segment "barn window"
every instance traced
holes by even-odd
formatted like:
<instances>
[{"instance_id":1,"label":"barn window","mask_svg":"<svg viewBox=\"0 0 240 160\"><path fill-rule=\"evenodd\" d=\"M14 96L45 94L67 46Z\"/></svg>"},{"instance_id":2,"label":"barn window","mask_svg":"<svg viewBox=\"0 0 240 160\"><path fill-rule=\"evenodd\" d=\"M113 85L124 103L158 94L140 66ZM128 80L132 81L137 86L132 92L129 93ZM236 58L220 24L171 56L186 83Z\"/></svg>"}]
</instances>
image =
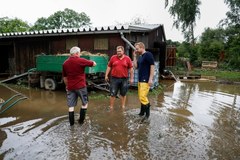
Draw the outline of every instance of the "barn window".
<instances>
[{"instance_id":1,"label":"barn window","mask_svg":"<svg viewBox=\"0 0 240 160\"><path fill-rule=\"evenodd\" d=\"M66 50L70 50L72 47L77 46L78 46L78 39L74 38L76 39L66 39Z\"/></svg>"},{"instance_id":2,"label":"barn window","mask_svg":"<svg viewBox=\"0 0 240 160\"><path fill-rule=\"evenodd\" d=\"M108 50L108 39L106 38L98 38L94 39L94 50Z\"/></svg>"}]
</instances>

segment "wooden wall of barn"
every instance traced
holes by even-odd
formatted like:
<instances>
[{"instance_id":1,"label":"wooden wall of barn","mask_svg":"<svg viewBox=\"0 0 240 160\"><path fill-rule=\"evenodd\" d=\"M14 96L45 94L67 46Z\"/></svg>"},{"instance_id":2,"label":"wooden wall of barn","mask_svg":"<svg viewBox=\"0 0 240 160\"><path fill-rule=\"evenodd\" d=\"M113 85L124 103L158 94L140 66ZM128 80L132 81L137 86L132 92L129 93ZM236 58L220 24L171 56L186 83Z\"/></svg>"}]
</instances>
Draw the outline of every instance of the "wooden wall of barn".
<instances>
[{"instance_id":1,"label":"wooden wall of barn","mask_svg":"<svg viewBox=\"0 0 240 160\"><path fill-rule=\"evenodd\" d=\"M110 56L114 55L116 50L116 46L121 45L125 45L120 36L120 34L102 34L98 35L84 35L62 36L56 36L40 37L16 38L7 41L12 43L6 46L0 45L0 49L5 53L0 55L1 60L5 55L4 59L9 62L5 64L2 63L3 66L10 65L5 69L0 71L1 72L9 72L11 75L23 73L36 66L36 56L39 54L51 54L55 55L58 54L69 53L71 47L67 48L67 41L71 41L72 39L78 43L76 45L80 47L82 51L88 51L92 53L104 53ZM99 50L94 49L94 39L97 38L104 38L108 40L108 49L103 50Z\"/></svg>"},{"instance_id":2,"label":"wooden wall of barn","mask_svg":"<svg viewBox=\"0 0 240 160\"><path fill-rule=\"evenodd\" d=\"M140 41L144 43L145 45L146 50L147 50L153 53L153 54L155 61L159 61L160 63L159 68L159 72L162 73L165 68L166 50L165 34L164 36L163 29L160 27L150 32L144 33L137 33L126 35L126 38L133 44ZM129 53L130 57L132 57L132 53L131 55L132 49L129 49Z\"/></svg>"},{"instance_id":3,"label":"wooden wall of barn","mask_svg":"<svg viewBox=\"0 0 240 160\"><path fill-rule=\"evenodd\" d=\"M49 51L49 47L48 42L46 39L20 39L16 41L15 42L15 46L14 51L15 51L14 55L15 59L15 74L23 73L29 70L30 69L35 67L36 54L37 55L43 53L45 53Z\"/></svg>"},{"instance_id":4,"label":"wooden wall of barn","mask_svg":"<svg viewBox=\"0 0 240 160\"><path fill-rule=\"evenodd\" d=\"M61 34L55 35L46 35L44 36L36 35L25 37L17 37L13 38L1 39L0 46L0 56L1 62L0 66L1 68L0 72L9 72L11 75L23 73L36 66L36 56L43 53L46 54L50 54L54 55L59 54L69 53L71 46L79 46L82 51L87 51L93 53L103 53L107 54L111 57L112 55L116 53L116 48L119 44L126 48L126 53L131 57L132 50L121 38L120 33L102 33L100 34L84 34L78 35L74 34L62 35ZM140 41L144 43L146 47L146 49L152 52L156 61L160 61L160 66L164 68L165 62L166 44L162 26L149 32L133 32L125 33L124 36L133 44ZM5 66L8 65L8 67Z\"/></svg>"},{"instance_id":5,"label":"wooden wall of barn","mask_svg":"<svg viewBox=\"0 0 240 160\"><path fill-rule=\"evenodd\" d=\"M102 34L100 35L87 35L69 36L65 37L67 36L61 37L62 36L52 38L50 41L50 53L47 54L58 54L69 53L71 47L67 48L66 43L67 45L67 40L72 39L78 40L76 46L79 46L81 49L81 51L87 51L93 53L104 53L109 55L110 56L115 53L116 47L116 46L120 45L124 45L124 44L120 36L120 35L116 34L106 35ZM99 38L104 38L108 39L108 49L101 50L97 49L94 49L94 40Z\"/></svg>"}]
</instances>

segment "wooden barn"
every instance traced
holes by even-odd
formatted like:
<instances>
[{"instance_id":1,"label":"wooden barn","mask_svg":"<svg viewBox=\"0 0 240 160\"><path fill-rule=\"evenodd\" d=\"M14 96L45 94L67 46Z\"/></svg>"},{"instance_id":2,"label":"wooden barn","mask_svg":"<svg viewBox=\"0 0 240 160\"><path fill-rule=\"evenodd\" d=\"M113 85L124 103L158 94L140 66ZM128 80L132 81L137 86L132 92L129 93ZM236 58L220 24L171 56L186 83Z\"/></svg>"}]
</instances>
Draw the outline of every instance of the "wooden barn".
<instances>
[{"instance_id":1,"label":"wooden barn","mask_svg":"<svg viewBox=\"0 0 240 160\"><path fill-rule=\"evenodd\" d=\"M155 60L160 62L159 68L160 74L165 67L166 39L163 25L157 24L144 24L142 25L127 25L111 26L101 27L83 28L65 29L49 30L26 32L0 33L0 75L16 75L24 73L36 66L36 55L44 53L53 55L58 54L69 53L69 51L72 46L79 46L82 51L88 51L92 53L103 53L107 54L111 57L115 52L116 46L123 45L127 54L131 57L132 50L131 45L139 41L145 42L146 50L150 51L154 54Z\"/></svg>"}]
</instances>

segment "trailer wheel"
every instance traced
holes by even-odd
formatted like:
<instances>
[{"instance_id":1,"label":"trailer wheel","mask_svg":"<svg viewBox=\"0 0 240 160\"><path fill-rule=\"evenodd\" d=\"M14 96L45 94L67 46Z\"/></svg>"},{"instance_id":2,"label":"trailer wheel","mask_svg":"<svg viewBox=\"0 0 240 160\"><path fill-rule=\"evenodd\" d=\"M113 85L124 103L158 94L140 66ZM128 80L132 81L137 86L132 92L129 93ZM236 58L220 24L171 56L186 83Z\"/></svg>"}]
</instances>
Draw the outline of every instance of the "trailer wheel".
<instances>
[{"instance_id":1,"label":"trailer wheel","mask_svg":"<svg viewBox=\"0 0 240 160\"><path fill-rule=\"evenodd\" d=\"M57 86L56 81L51 78L47 78L46 80L45 78L44 86L46 90L55 90Z\"/></svg>"}]
</instances>

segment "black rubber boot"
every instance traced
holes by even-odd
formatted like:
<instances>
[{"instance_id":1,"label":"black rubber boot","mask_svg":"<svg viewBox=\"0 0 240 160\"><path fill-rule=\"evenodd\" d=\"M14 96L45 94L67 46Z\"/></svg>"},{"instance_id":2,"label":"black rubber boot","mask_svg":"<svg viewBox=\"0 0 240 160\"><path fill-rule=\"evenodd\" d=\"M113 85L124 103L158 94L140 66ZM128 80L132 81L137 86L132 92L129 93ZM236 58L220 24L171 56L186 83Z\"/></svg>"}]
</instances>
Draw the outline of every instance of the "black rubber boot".
<instances>
[{"instance_id":1,"label":"black rubber boot","mask_svg":"<svg viewBox=\"0 0 240 160\"><path fill-rule=\"evenodd\" d=\"M149 118L150 114L150 103L148 103L145 108L146 108L146 116L145 116L147 120Z\"/></svg>"},{"instance_id":2,"label":"black rubber boot","mask_svg":"<svg viewBox=\"0 0 240 160\"><path fill-rule=\"evenodd\" d=\"M137 115L142 116L143 116L145 112L145 108L146 108L142 103L141 106L140 113Z\"/></svg>"},{"instance_id":3,"label":"black rubber boot","mask_svg":"<svg viewBox=\"0 0 240 160\"><path fill-rule=\"evenodd\" d=\"M70 126L74 125L74 112L69 112L69 120Z\"/></svg>"},{"instance_id":4,"label":"black rubber boot","mask_svg":"<svg viewBox=\"0 0 240 160\"><path fill-rule=\"evenodd\" d=\"M84 122L87 109L85 109L81 108L80 113L80 117L78 122L80 123L78 124L83 124Z\"/></svg>"}]
</instances>

